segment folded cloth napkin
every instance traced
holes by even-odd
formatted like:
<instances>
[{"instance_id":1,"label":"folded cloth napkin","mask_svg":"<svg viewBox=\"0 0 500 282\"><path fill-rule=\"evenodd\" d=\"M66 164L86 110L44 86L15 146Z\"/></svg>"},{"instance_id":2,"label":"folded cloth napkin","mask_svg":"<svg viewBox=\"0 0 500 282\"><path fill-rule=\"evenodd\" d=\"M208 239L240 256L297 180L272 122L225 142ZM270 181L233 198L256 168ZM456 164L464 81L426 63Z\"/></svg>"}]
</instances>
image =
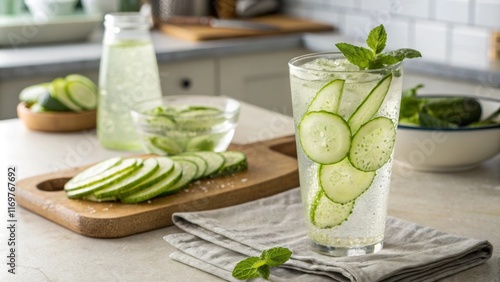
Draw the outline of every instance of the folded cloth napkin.
<instances>
[{"instance_id":1,"label":"folded cloth napkin","mask_svg":"<svg viewBox=\"0 0 500 282\"><path fill-rule=\"evenodd\" d=\"M459 237L395 218L389 217L386 223L386 231L383 249L375 254L351 257L333 257L322 255L311 250L306 233L299 188L296 188L273 196L235 206L209 211L177 213L173 215L174 224L187 233L170 234L163 238L178 250L171 254L171 258L229 281L235 280L231 275L232 270L239 261L249 256L259 256L263 250L278 246L288 248L293 251L292 258L280 267L272 269L271 281L350 281L435 281L478 265L488 260L492 256L493 247L488 241Z\"/></svg>"}]
</instances>

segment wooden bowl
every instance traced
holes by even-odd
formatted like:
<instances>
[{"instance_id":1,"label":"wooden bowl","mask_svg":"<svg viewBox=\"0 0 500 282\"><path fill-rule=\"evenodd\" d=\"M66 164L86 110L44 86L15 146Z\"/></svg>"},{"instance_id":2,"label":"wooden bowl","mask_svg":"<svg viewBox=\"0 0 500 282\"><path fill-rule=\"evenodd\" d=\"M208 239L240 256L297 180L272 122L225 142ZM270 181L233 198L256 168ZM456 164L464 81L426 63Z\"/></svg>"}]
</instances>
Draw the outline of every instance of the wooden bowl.
<instances>
[{"instance_id":1,"label":"wooden bowl","mask_svg":"<svg viewBox=\"0 0 500 282\"><path fill-rule=\"evenodd\" d=\"M32 130L51 132L68 132L79 131L88 129L92 129L96 127L96 111L74 112L33 112L23 103L19 103L17 107L17 116L25 123L26 127Z\"/></svg>"}]
</instances>

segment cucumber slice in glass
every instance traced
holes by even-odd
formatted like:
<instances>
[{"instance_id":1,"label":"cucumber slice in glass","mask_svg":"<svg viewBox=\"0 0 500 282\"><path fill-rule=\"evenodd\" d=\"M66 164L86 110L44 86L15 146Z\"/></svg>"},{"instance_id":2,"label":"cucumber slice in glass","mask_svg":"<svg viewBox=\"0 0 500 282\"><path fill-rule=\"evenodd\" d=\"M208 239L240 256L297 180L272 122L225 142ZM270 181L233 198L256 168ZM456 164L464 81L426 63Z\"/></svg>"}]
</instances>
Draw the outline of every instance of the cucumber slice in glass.
<instances>
[{"instance_id":1,"label":"cucumber slice in glass","mask_svg":"<svg viewBox=\"0 0 500 282\"><path fill-rule=\"evenodd\" d=\"M172 138L161 136L152 136L154 137L150 137L150 142L154 147L159 149L169 155L175 155L180 153L184 151L181 145Z\"/></svg>"},{"instance_id":2,"label":"cucumber slice in glass","mask_svg":"<svg viewBox=\"0 0 500 282\"><path fill-rule=\"evenodd\" d=\"M394 148L396 137L396 129L394 124L391 119L384 117L378 117L364 124L353 137L349 154L349 159L352 165L356 168L363 171L374 171L382 167L391 157Z\"/></svg>"},{"instance_id":3,"label":"cucumber slice in glass","mask_svg":"<svg viewBox=\"0 0 500 282\"><path fill-rule=\"evenodd\" d=\"M144 161L142 167L138 170L128 177L110 186L100 190L94 193L94 196L98 199L103 199L111 197L115 198L120 192L125 190L136 185L141 182L145 179L153 174L159 167L157 160L154 158L149 158Z\"/></svg>"},{"instance_id":4,"label":"cucumber slice in glass","mask_svg":"<svg viewBox=\"0 0 500 282\"><path fill-rule=\"evenodd\" d=\"M353 134L355 134L361 126L373 118L374 116L379 110L389 90L391 84L392 78L392 73L383 78L372 90L369 94L358 107L348 120L349 125Z\"/></svg>"},{"instance_id":5,"label":"cucumber slice in glass","mask_svg":"<svg viewBox=\"0 0 500 282\"><path fill-rule=\"evenodd\" d=\"M345 80L338 79L329 82L319 90L311 102L306 112L319 111L326 111L332 113L337 113L338 111L345 82Z\"/></svg>"},{"instance_id":6,"label":"cucumber slice in glass","mask_svg":"<svg viewBox=\"0 0 500 282\"><path fill-rule=\"evenodd\" d=\"M344 204L354 200L362 194L366 190L369 188L375 176L375 172L367 172L361 171L352 166L347 158L340 162L332 165L321 165L318 172L319 176L320 186L328 198L335 203Z\"/></svg>"},{"instance_id":7,"label":"cucumber slice in glass","mask_svg":"<svg viewBox=\"0 0 500 282\"><path fill-rule=\"evenodd\" d=\"M163 193L173 186L177 182L181 179L182 175L182 166L178 162L174 162L174 167L172 171L165 177L160 181L137 192L129 195L125 197L121 197L120 201L124 203L129 203L129 204L142 202L153 198Z\"/></svg>"},{"instance_id":8,"label":"cucumber slice in glass","mask_svg":"<svg viewBox=\"0 0 500 282\"><path fill-rule=\"evenodd\" d=\"M312 224L319 228L324 229L332 228L344 223L352 212L354 201L351 201L344 204L335 203L325 196L323 190L320 190L316 195L311 205L310 212L310 220Z\"/></svg>"},{"instance_id":9,"label":"cucumber slice in glass","mask_svg":"<svg viewBox=\"0 0 500 282\"><path fill-rule=\"evenodd\" d=\"M346 121L339 115L323 111L306 113L299 124L298 129L300 143L305 154L314 162L322 164L334 164L344 159L349 151L351 140L351 131Z\"/></svg>"},{"instance_id":10,"label":"cucumber slice in glass","mask_svg":"<svg viewBox=\"0 0 500 282\"><path fill-rule=\"evenodd\" d=\"M194 178L195 180L200 178L203 177L207 169L208 165L206 160L200 156L183 154L184 155L175 156L171 157L172 159L176 161L183 160L191 161L197 165L198 169L196 174Z\"/></svg>"},{"instance_id":11,"label":"cucumber slice in glass","mask_svg":"<svg viewBox=\"0 0 500 282\"><path fill-rule=\"evenodd\" d=\"M118 164L102 172L83 179L79 181L69 181L65 184L64 189L67 190L72 190L82 188L96 183L101 182L117 174L136 166L138 159L130 158L131 159L126 159L122 161Z\"/></svg>"},{"instance_id":12,"label":"cucumber slice in glass","mask_svg":"<svg viewBox=\"0 0 500 282\"><path fill-rule=\"evenodd\" d=\"M87 110L91 110L96 109L97 105L97 92L93 89L89 87L85 84L77 81L66 82L66 92L70 100L75 104L81 108Z\"/></svg>"}]
</instances>

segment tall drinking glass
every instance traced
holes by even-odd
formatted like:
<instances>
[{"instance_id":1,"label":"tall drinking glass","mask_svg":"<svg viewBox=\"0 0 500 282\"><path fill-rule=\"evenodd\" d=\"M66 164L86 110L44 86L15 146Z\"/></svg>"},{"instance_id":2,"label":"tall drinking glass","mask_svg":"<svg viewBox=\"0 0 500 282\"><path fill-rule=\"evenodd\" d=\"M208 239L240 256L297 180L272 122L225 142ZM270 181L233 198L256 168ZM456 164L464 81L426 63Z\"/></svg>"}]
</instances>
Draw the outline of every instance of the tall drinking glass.
<instances>
[{"instance_id":1,"label":"tall drinking glass","mask_svg":"<svg viewBox=\"0 0 500 282\"><path fill-rule=\"evenodd\" d=\"M296 137L301 193L308 234L314 250L324 254L335 256L350 256L374 253L382 249L383 242L393 154L402 88L403 66L399 63L382 69L362 70L348 62L341 53L316 53L302 56L292 59L289 64L293 112L296 129Z\"/></svg>"}]
</instances>

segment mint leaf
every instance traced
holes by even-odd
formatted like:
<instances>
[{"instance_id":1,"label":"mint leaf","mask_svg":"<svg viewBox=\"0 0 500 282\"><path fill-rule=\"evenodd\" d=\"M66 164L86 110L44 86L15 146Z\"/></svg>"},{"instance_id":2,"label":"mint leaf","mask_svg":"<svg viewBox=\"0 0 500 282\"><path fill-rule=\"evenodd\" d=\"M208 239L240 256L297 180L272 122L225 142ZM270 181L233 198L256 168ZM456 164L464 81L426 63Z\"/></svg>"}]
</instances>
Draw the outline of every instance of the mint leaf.
<instances>
[{"instance_id":1,"label":"mint leaf","mask_svg":"<svg viewBox=\"0 0 500 282\"><path fill-rule=\"evenodd\" d=\"M387 34L383 25L382 24L378 26L371 30L366 41L367 45L372 49L375 54L379 54L380 53L385 49L386 45L387 38Z\"/></svg>"},{"instance_id":2,"label":"mint leaf","mask_svg":"<svg viewBox=\"0 0 500 282\"><path fill-rule=\"evenodd\" d=\"M422 57L420 52L416 50L408 48L402 48L404 49L400 49L387 52L386 54L394 57L400 61L402 61L407 58L408 59Z\"/></svg>"},{"instance_id":3,"label":"mint leaf","mask_svg":"<svg viewBox=\"0 0 500 282\"><path fill-rule=\"evenodd\" d=\"M355 46L347 43L339 43L335 46L341 51L348 61L357 66L361 69L365 69L368 68L369 64L374 58L374 53L370 50L366 48L362 47Z\"/></svg>"},{"instance_id":4,"label":"mint leaf","mask_svg":"<svg viewBox=\"0 0 500 282\"><path fill-rule=\"evenodd\" d=\"M235 267L232 272L232 276L240 280L245 280L259 277L261 275L260 274L257 268L253 268L253 265L260 259L257 257L250 257L248 258L243 260L238 263Z\"/></svg>"},{"instance_id":5,"label":"mint leaf","mask_svg":"<svg viewBox=\"0 0 500 282\"><path fill-rule=\"evenodd\" d=\"M233 277L241 280L245 280L259 277L259 276L265 279L268 279L270 275L270 267L278 266L284 263L291 257L292 253L289 249L285 248L277 247L268 250L264 250L260 256L261 257L250 257L239 262L234 268L232 272Z\"/></svg>"},{"instance_id":6,"label":"mint leaf","mask_svg":"<svg viewBox=\"0 0 500 282\"><path fill-rule=\"evenodd\" d=\"M260 276L265 279L267 280L269 278L270 274L270 267L268 265L264 265L262 266L257 269Z\"/></svg>"},{"instance_id":7,"label":"mint leaf","mask_svg":"<svg viewBox=\"0 0 500 282\"><path fill-rule=\"evenodd\" d=\"M292 253L289 249L285 248L277 247L278 248L274 248L267 250L263 251L262 256L261 254L261 259L265 259L268 265L271 266L278 266L288 261L292 254Z\"/></svg>"},{"instance_id":8,"label":"mint leaf","mask_svg":"<svg viewBox=\"0 0 500 282\"><path fill-rule=\"evenodd\" d=\"M402 92L402 96L405 97L416 97L417 93L419 89L424 87L424 84L419 84L415 86L415 87L407 89Z\"/></svg>"},{"instance_id":9,"label":"mint leaf","mask_svg":"<svg viewBox=\"0 0 500 282\"><path fill-rule=\"evenodd\" d=\"M379 54L373 59L375 60L370 61L369 65L369 69L374 69L383 68L383 67L392 65L401 61L391 55L385 54Z\"/></svg>"}]
</instances>

